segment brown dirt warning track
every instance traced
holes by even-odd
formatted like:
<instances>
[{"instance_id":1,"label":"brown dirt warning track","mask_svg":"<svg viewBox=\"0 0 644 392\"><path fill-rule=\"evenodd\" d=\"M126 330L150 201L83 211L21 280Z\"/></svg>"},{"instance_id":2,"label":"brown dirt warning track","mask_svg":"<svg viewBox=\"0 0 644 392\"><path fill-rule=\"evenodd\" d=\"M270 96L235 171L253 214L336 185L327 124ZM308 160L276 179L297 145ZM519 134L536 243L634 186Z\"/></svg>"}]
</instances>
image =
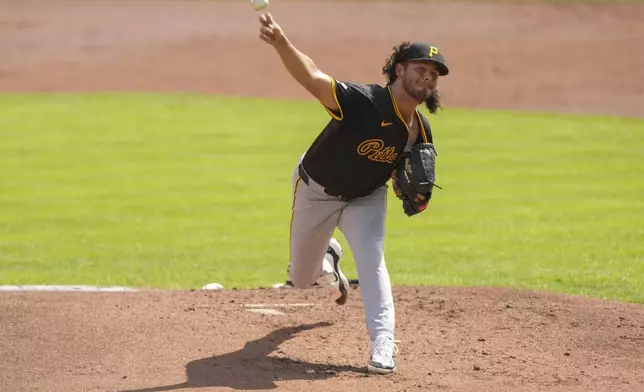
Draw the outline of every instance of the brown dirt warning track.
<instances>
[{"instance_id":1,"label":"brown dirt warning track","mask_svg":"<svg viewBox=\"0 0 644 392\"><path fill-rule=\"evenodd\" d=\"M483 288L395 287L399 373L392 376L369 376L364 372L369 350L359 289L354 288L349 304L337 307L326 290L153 291L114 293L62 293L30 292L0 293L0 391L192 391L281 389L287 391L644 391L644 306L538 292ZM272 1L270 9L294 43L334 76L366 82L383 82L379 70L394 44L407 38L435 41L447 57L452 74L440 82L448 107L498 108L642 117L644 109L644 4L604 4L582 5L458 2ZM0 92L176 91L303 99L309 99L305 91L290 79L273 51L258 39L257 15L245 1L111 1L0 0ZM260 313L257 309L272 309L275 314Z\"/></svg>"}]
</instances>

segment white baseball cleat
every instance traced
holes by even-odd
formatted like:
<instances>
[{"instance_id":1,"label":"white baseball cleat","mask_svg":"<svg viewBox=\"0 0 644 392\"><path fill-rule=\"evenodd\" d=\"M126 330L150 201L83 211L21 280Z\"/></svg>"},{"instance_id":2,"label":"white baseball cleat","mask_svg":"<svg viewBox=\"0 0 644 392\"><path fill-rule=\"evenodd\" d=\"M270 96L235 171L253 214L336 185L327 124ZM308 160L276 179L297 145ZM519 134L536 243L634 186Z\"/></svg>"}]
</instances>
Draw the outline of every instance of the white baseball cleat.
<instances>
[{"instance_id":1,"label":"white baseball cleat","mask_svg":"<svg viewBox=\"0 0 644 392\"><path fill-rule=\"evenodd\" d=\"M367 368L370 373L383 374L390 374L396 372L396 366L393 357L399 351L393 340L385 336L378 336L372 341L371 356L367 366Z\"/></svg>"}]
</instances>

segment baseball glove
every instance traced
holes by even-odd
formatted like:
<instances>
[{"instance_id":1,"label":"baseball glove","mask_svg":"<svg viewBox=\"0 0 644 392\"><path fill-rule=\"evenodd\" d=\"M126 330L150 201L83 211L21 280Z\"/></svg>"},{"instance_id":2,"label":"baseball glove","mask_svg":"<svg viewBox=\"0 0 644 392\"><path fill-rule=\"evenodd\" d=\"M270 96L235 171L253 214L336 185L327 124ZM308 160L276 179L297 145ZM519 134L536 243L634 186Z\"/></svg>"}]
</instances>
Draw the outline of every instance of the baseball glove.
<instances>
[{"instance_id":1,"label":"baseball glove","mask_svg":"<svg viewBox=\"0 0 644 392\"><path fill-rule=\"evenodd\" d=\"M432 143L416 144L410 151L406 151L402 153L396 163L395 170L392 177L395 181L392 182L397 197L402 200L403 209L406 215L411 216L415 215L425 210L431 198L434 186L441 189L435 182L435 159L437 154ZM425 200L418 200L418 194L423 195Z\"/></svg>"}]
</instances>

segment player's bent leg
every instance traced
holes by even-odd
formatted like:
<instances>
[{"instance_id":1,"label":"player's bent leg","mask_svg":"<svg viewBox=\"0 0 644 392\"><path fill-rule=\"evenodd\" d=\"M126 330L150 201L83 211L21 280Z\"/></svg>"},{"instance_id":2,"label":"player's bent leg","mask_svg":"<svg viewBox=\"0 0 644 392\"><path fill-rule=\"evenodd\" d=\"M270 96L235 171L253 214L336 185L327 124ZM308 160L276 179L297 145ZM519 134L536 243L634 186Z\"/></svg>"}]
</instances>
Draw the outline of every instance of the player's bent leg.
<instances>
[{"instance_id":1,"label":"player's bent leg","mask_svg":"<svg viewBox=\"0 0 644 392\"><path fill-rule=\"evenodd\" d=\"M339 200L327 195L311 181L307 184L298 176L296 170L293 181L294 195L290 234L290 250L289 279L293 286L300 288L307 288L317 282L323 274L323 264L334 231L337 226L343 205Z\"/></svg>"},{"instance_id":2,"label":"player's bent leg","mask_svg":"<svg viewBox=\"0 0 644 392\"><path fill-rule=\"evenodd\" d=\"M317 282L323 274L323 263L329 241L332 235L334 227L332 227L324 231L318 230L314 232L308 231L293 232L291 236L291 258L289 272L289 279L295 288L307 288Z\"/></svg>"},{"instance_id":3,"label":"player's bent leg","mask_svg":"<svg viewBox=\"0 0 644 392\"><path fill-rule=\"evenodd\" d=\"M348 298L350 286L348 280L340 268L340 262L343 255L343 251L341 246L335 238L331 238L327 251L322 261L322 270L321 275L311 287L331 287L340 292L340 297L335 301L340 304L344 304ZM280 285L276 285L273 287L281 287L292 288L296 286L288 279L285 283Z\"/></svg>"}]
</instances>

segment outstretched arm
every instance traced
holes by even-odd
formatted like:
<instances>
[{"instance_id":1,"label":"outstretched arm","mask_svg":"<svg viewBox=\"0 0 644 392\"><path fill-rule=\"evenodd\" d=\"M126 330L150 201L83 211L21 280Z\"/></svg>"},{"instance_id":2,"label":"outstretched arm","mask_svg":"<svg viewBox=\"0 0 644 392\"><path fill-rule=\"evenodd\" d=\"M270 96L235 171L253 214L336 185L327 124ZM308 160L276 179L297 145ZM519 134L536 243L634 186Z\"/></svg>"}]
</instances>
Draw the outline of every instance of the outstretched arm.
<instances>
[{"instance_id":1,"label":"outstretched arm","mask_svg":"<svg viewBox=\"0 0 644 392\"><path fill-rule=\"evenodd\" d=\"M329 109L334 110L340 109L333 93L333 84L334 82L330 76L320 71L312 59L297 49L288 39L281 28L274 20L271 13L260 15L259 19L261 24L260 33L260 38L267 43L273 46L277 52L286 68L293 78L308 91L323 105Z\"/></svg>"}]
</instances>

